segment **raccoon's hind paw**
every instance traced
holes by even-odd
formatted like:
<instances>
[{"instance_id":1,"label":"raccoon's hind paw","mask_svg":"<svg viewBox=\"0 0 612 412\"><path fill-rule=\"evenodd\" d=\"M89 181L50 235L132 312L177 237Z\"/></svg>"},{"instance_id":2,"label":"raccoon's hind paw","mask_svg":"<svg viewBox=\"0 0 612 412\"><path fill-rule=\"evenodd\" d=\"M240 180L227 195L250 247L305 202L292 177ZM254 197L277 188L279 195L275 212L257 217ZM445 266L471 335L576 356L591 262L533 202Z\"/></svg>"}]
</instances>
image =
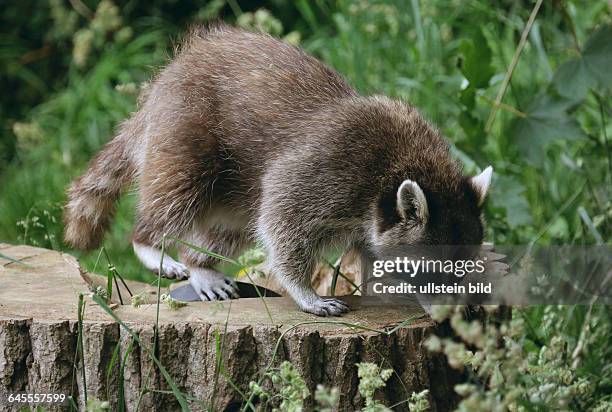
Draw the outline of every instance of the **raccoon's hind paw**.
<instances>
[{"instance_id":1,"label":"raccoon's hind paw","mask_svg":"<svg viewBox=\"0 0 612 412\"><path fill-rule=\"evenodd\" d=\"M171 262L168 258L168 261L163 262L162 275L163 277L172 279L175 278L179 280L186 279L190 277L190 271L186 266L181 263L177 262L173 260Z\"/></svg>"},{"instance_id":2,"label":"raccoon's hind paw","mask_svg":"<svg viewBox=\"0 0 612 412\"><path fill-rule=\"evenodd\" d=\"M300 305L303 311L324 317L329 316L340 316L345 313L349 311L348 305L344 302L338 299L332 298L320 298L315 301L311 303Z\"/></svg>"},{"instance_id":3,"label":"raccoon's hind paw","mask_svg":"<svg viewBox=\"0 0 612 412\"><path fill-rule=\"evenodd\" d=\"M237 284L220 273L212 269L200 268L192 269L190 277L190 283L195 290L202 301L225 300L236 298L239 298Z\"/></svg>"},{"instance_id":4,"label":"raccoon's hind paw","mask_svg":"<svg viewBox=\"0 0 612 412\"><path fill-rule=\"evenodd\" d=\"M189 269L181 263L176 261L170 256L162 254L161 250L151 246L134 241L133 246L135 254L146 268L157 273L159 273L161 261L161 276L168 278L185 279L190 276Z\"/></svg>"}]
</instances>

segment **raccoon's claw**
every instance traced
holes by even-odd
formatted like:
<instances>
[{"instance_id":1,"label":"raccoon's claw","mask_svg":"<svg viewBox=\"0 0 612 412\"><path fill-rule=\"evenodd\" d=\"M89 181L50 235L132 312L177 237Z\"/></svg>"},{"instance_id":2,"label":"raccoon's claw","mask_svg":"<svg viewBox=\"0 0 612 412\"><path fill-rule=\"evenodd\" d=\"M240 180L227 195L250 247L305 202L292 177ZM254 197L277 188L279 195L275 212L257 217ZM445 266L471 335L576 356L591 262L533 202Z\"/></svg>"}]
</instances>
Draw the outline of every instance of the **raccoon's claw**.
<instances>
[{"instance_id":1,"label":"raccoon's claw","mask_svg":"<svg viewBox=\"0 0 612 412\"><path fill-rule=\"evenodd\" d=\"M189 278L190 274L189 270L186 266L181 263L174 261L163 262L162 275L163 277L172 279L173 278L180 280Z\"/></svg>"},{"instance_id":2,"label":"raccoon's claw","mask_svg":"<svg viewBox=\"0 0 612 412\"><path fill-rule=\"evenodd\" d=\"M221 274L211 269L194 269L191 274L190 278L190 283L202 301L225 300L239 298L237 285L232 281Z\"/></svg>"},{"instance_id":3,"label":"raccoon's claw","mask_svg":"<svg viewBox=\"0 0 612 412\"><path fill-rule=\"evenodd\" d=\"M349 312L349 308L346 303L338 299L332 298L321 298L313 303L307 304L301 308L306 312L314 314L318 316L340 316L345 313Z\"/></svg>"}]
</instances>

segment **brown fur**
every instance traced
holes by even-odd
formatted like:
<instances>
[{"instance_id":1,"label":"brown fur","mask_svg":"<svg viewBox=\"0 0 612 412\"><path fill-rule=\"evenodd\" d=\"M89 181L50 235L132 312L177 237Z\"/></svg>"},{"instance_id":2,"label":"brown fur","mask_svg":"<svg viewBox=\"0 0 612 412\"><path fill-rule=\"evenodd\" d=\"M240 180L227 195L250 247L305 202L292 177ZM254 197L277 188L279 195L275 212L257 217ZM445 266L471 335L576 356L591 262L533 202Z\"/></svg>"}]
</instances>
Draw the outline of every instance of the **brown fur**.
<instances>
[{"instance_id":1,"label":"brown fur","mask_svg":"<svg viewBox=\"0 0 612 412\"><path fill-rule=\"evenodd\" d=\"M99 245L110 218L113 204L124 185L135 178L140 194L135 241L158 246L164 234L185 238L219 252L234 253L250 240L260 240L268 251L270 263L284 285L303 309L320 314L337 314L337 309L311 309L318 297L311 291L309 277L321 250L332 244L350 244L369 251L405 243L480 243L483 234L477 197L442 137L408 104L380 96L360 97L340 75L301 50L266 35L221 26L192 31L172 62L152 82L138 112L124 124L119 135L94 158L88 171L71 186L66 214L66 242L76 247L88 249ZM407 178L420 185L429 205L429 218L422 227L398 214L396 200L397 187ZM190 265L209 267L213 260L185 249L183 253Z\"/></svg>"},{"instance_id":2,"label":"brown fur","mask_svg":"<svg viewBox=\"0 0 612 412\"><path fill-rule=\"evenodd\" d=\"M115 209L115 203L121 194L124 187L130 183L136 171L129 152L129 137L127 128L124 124L119 135L105 146L103 150L98 153L91 162L87 172L72 183L68 191L68 196L70 200L65 209L65 240L74 247L85 250L90 250L99 246L108 227Z\"/></svg>"}]
</instances>

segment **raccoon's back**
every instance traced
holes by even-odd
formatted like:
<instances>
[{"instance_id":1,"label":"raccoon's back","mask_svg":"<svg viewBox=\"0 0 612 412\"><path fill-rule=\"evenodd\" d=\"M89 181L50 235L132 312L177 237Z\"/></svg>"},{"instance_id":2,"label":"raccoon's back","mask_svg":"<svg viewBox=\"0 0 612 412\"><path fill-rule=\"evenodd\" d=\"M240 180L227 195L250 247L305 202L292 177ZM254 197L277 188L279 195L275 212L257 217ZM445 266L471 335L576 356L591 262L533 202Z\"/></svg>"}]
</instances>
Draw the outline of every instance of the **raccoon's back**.
<instances>
[{"instance_id":1,"label":"raccoon's back","mask_svg":"<svg viewBox=\"0 0 612 412\"><path fill-rule=\"evenodd\" d=\"M182 76L183 88L188 90L187 99L195 99L194 104L198 104L204 99L208 99L208 106L222 118L222 126L228 136L239 136L247 132L256 134L255 139L275 140L289 137L281 131L292 131L301 120L309 117L334 100L357 95L340 74L298 48L262 33L255 33L222 25L211 28L194 30L188 37L173 64L187 70Z\"/></svg>"},{"instance_id":2,"label":"raccoon's back","mask_svg":"<svg viewBox=\"0 0 612 412\"><path fill-rule=\"evenodd\" d=\"M265 34L250 32L219 24L214 28L192 30L181 46L172 62L160 72L153 82L142 110L153 115L147 116L164 129L188 128L191 133L166 133L161 138L172 139L171 145L193 152L204 152L202 145L217 148L217 161L223 164L217 168L227 176L223 183L227 192L254 193L267 166L294 148L314 141L329 131L329 121L321 116L341 100L358 96L338 73L302 50Z\"/></svg>"}]
</instances>

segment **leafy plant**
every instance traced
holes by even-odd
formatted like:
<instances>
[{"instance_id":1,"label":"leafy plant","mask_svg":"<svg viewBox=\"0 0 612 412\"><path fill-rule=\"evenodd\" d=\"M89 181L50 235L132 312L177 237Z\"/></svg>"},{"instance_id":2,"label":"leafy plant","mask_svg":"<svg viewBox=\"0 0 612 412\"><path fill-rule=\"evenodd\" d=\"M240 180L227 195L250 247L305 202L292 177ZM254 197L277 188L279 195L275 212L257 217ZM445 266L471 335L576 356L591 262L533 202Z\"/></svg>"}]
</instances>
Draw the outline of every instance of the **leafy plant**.
<instances>
[{"instance_id":1,"label":"leafy plant","mask_svg":"<svg viewBox=\"0 0 612 412\"><path fill-rule=\"evenodd\" d=\"M391 410L374 398L375 391L385 386L387 381L391 376L393 372L392 369L387 369L381 370L376 364L370 363L358 363L356 365L358 369L359 384L358 388L359 392L365 399L365 404L364 411L373 412L379 412L389 411Z\"/></svg>"},{"instance_id":2,"label":"leafy plant","mask_svg":"<svg viewBox=\"0 0 612 412\"><path fill-rule=\"evenodd\" d=\"M583 100L590 90L610 90L612 87L612 74L608 69L612 64L612 26L608 25L603 25L590 36L582 50L576 50L578 57L569 60L562 64L556 71L552 82L557 92L566 98L576 100Z\"/></svg>"},{"instance_id":3,"label":"leafy plant","mask_svg":"<svg viewBox=\"0 0 612 412\"><path fill-rule=\"evenodd\" d=\"M610 357L610 350L604 337L611 326L606 306L574 307L570 313L565 307L550 305L531 311L514 309L512 319L499 322L493 318L484 324L479 320L466 321L463 307L435 306L433 316L439 322L449 319L451 326L460 340L431 336L426 343L431 351L444 353L452 367L467 371L469 375L468 381L455 386L455 391L463 398L458 407L459 411L586 410L606 408L610 401L607 396L612 382L612 369L608 367L598 370L592 369L594 357ZM486 308L492 315L498 308L491 306Z\"/></svg>"}]
</instances>

